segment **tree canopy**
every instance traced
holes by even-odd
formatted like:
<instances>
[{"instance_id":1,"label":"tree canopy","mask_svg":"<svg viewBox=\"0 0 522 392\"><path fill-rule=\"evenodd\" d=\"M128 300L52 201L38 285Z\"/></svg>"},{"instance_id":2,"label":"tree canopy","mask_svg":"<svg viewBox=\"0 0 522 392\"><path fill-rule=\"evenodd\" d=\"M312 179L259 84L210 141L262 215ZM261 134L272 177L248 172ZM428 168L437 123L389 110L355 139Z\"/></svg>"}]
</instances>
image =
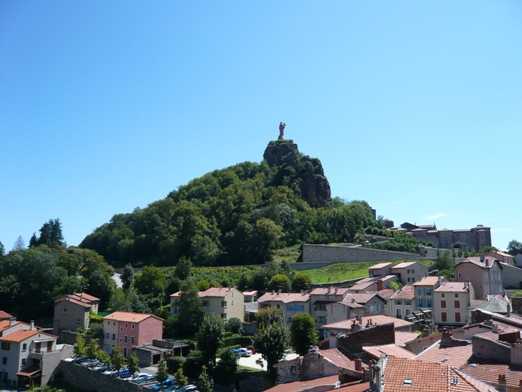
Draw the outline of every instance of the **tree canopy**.
<instances>
[{"instance_id":1,"label":"tree canopy","mask_svg":"<svg viewBox=\"0 0 522 392\"><path fill-rule=\"evenodd\" d=\"M95 250L116 266L123 266L130 262L135 266L150 265L176 265L181 258L190 259L195 266L210 265L229 265L263 263L270 260L274 250L303 242L314 243L346 242L353 241L356 234L364 228L375 224L371 207L364 201L345 202L337 198L327 207L311 207L302 197L298 183L308 172L304 170L246 162L220 170L216 170L192 181L172 192L164 199L152 203L144 209L139 208L130 213L114 215L110 221L96 229L83 240L79 246ZM180 278L186 274L186 269L179 269Z\"/></svg>"}]
</instances>

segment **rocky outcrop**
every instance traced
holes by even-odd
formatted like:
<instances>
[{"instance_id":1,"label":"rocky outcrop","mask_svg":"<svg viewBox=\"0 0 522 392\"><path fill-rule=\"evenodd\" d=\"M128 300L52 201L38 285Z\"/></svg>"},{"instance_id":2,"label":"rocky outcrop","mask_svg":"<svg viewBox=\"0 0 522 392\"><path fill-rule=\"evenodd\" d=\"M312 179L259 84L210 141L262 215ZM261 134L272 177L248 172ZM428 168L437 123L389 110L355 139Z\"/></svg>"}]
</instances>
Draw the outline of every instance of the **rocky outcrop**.
<instances>
[{"instance_id":1,"label":"rocky outcrop","mask_svg":"<svg viewBox=\"0 0 522 392\"><path fill-rule=\"evenodd\" d=\"M294 169L297 182L294 190L312 207L327 207L331 205L331 192L329 183L326 177L321 163L319 159L303 155L299 152L298 147L292 140L279 140L270 142L265 150L263 157L267 162L269 166L290 167Z\"/></svg>"}]
</instances>

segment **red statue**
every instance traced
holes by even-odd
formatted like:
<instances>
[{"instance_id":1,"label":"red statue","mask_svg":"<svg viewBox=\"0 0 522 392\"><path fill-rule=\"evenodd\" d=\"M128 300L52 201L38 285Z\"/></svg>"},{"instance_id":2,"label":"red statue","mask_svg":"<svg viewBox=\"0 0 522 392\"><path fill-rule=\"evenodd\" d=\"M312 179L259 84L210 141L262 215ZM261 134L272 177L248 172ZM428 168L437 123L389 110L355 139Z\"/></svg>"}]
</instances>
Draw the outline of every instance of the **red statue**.
<instances>
[{"instance_id":1,"label":"red statue","mask_svg":"<svg viewBox=\"0 0 522 392\"><path fill-rule=\"evenodd\" d=\"M280 134L279 135L278 140L282 140L284 137L284 130L286 126L286 124L282 122L280 122L279 129Z\"/></svg>"}]
</instances>

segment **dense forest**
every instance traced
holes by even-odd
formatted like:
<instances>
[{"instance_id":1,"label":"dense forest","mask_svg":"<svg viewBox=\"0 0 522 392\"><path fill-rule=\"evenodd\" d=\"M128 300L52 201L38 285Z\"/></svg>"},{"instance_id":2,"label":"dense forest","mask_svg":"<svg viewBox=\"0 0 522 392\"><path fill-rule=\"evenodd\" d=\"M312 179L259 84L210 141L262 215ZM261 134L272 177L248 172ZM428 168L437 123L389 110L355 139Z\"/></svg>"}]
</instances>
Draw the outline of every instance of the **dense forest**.
<instances>
[{"instance_id":1,"label":"dense forest","mask_svg":"<svg viewBox=\"0 0 522 392\"><path fill-rule=\"evenodd\" d=\"M129 262L134 266L152 265L163 266L175 265L181 257L186 256L197 266L260 264L269 261L273 250L305 242L322 244L353 241L356 235L376 223L371 208L365 201L346 202L338 198L330 199L329 189L322 206L312 205L303 196L312 192L307 181L311 177L321 177L322 169L319 160L301 156L294 146L289 149L293 159L288 159L288 154L275 164L246 162L220 170L216 170L192 181L172 192L165 199L157 201L142 209L137 209L130 213L114 215L109 222L99 227L82 241L80 247L95 250L114 266L123 266Z\"/></svg>"}]
</instances>

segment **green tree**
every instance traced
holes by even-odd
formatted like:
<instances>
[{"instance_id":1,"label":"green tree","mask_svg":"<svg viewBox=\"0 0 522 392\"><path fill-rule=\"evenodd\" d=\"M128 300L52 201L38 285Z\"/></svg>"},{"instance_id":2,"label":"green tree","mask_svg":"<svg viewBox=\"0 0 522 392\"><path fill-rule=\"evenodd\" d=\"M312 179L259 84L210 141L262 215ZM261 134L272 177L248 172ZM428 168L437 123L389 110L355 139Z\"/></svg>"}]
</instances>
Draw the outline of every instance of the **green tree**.
<instances>
[{"instance_id":1,"label":"green tree","mask_svg":"<svg viewBox=\"0 0 522 392\"><path fill-rule=\"evenodd\" d=\"M288 330L285 323L283 313L281 309L273 308L264 308L259 311L256 318L257 322L257 332L254 336L254 345L267 362L267 372L274 378L276 370L272 367L284 356L284 352L288 344Z\"/></svg>"},{"instance_id":2,"label":"green tree","mask_svg":"<svg viewBox=\"0 0 522 392\"><path fill-rule=\"evenodd\" d=\"M135 351L133 351L128 360L128 367L131 373L133 374L139 371L140 370L139 365L139 361L137 355Z\"/></svg>"},{"instance_id":3,"label":"green tree","mask_svg":"<svg viewBox=\"0 0 522 392\"><path fill-rule=\"evenodd\" d=\"M95 339L91 339L91 341L87 347L86 350L86 356L91 359L96 359L99 357L101 349L98 343Z\"/></svg>"},{"instance_id":4,"label":"green tree","mask_svg":"<svg viewBox=\"0 0 522 392\"><path fill-rule=\"evenodd\" d=\"M151 296L156 297L163 294L166 286L166 278L165 274L162 269L155 266L145 266L140 273L136 274L134 285L138 291L142 294Z\"/></svg>"},{"instance_id":5,"label":"green tree","mask_svg":"<svg viewBox=\"0 0 522 392\"><path fill-rule=\"evenodd\" d=\"M191 332L197 330L199 325L202 302L198 294L198 290L194 282L186 281L182 286L180 297L180 316L179 314L180 326L184 332Z\"/></svg>"},{"instance_id":6,"label":"green tree","mask_svg":"<svg viewBox=\"0 0 522 392\"><path fill-rule=\"evenodd\" d=\"M118 345L113 349L113 351L111 355L111 363L114 367L116 371L117 371L121 370L124 366L125 362L125 358L122 352L122 347Z\"/></svg>"},{"instance_id":7,"label":"green tree","mask_svg":"<svg viewBox=\"0 0 522 392\"><path fill-rule=\"evenodd\" d=\"M131 264L127 264L124 268L122 273L121 276L122 286L124 290L127 290L131 288L134 282L135 277L134 274L134 270Z\"/></svg>"},{"instance_id":8,"label":"green tree","mask_svg":"<svg viewBox=\"0 0 522 392\"><path fill-rule=\"evenodd\" d=\"M226 330L231 332L235 334L242 334L243 332L243 327L242 322L239 318L233 317L232 317L227 321L226 326Z\"/></svg>"},{"instance_id":9,"label":"green tree","mask_svg":"<svg viewBox=\"0 0 522 392\"><path fill-rule=\"evenodd\" d=\"M271 220L266 218L261 218L254 224L253 229L252 238L256 246L255 246L260 260L271 260L271 254L274 250L278 249L280 245L280 240L285 236L282 228Z\"/></svg>"},{"instance_id":10,"label":"green tree","mask_svg":"<svg viewBox=\"0 0 522 392\"><path fill-rule=\"evenodd\" d=\"M202 366L202 371L198 379L197 387L200 392L213 392L214 390L214 383L207 373L207 369L206 366Z\"/></svg>"},{"instance_id":11,"label":"green tree","mask_svg":"<svg viewBox=\"0 0 522 392\"><path fill-rule=\"evenodd\" d=\"M78 333L76 336L76 342L74 346L74 353L76 357L85 356L86 354L85 340L83 336L83 335Z\"/></svg>"},{"instance_id":12,"label":"green tree","mask_svg":"<svg viewBox=\"0 0 522 392\"><path fill-rule=\"evenodd\" d=\"M223 322L220 316L215 313L205 313L203 319L201 326L197 334L198 349L202 352L204 361L206 363L211 363L214 367L216 364L216 356L219 349L223 346L224 330Z\"/></svg>"},{"instance_id":13,"label":"green tree","mask_svg":"<svg viewBox=\"0 0 522 392\"><path fill-rule=\"evenodd\" d=\"M167 365L166 360L162 358L158 363L158 370L156 374L156 380L160 383L161 383L167 379L168 377Z\"/></svg>"},{"instance_id":14,"label":"green tree","mask_svg":"<svg viewBox=\"0 0 522 392\"><path fill-rule=\"evenodd\" d=\"M292 291L295 292L308 291L310 290L312 281L310 275L304 272L298 272L294 277L292 281Z\"/></svg>"},{"instance_id":15,"label":"green tree","mask_svg":"<svg viewBox=\"0 0 522 392\"><path fill-rule=\"evenodd\" d=\"M508 253L514 256L518 254L522 253L522 243L518 241L514 240L511 240L508 245L507 249Z\"/></svg>"},{"instance_id":16,"label":"green tree","mask_svg":"<svg viewBox=\"0 0 522 392\"><path fill-rule=\"evenodd\" d=\"M178 260L178 264L176 265L175 272L176 276L181 280L186 280L191 275L192 269L192 263L190 259L185 256L183 256Z\"/></svg>"},{"instance_id":17,"label":"green tree","mask_svg":"<svg viewBox=\"0 0 522 392\"><path fill-rule=\"evenodd\" d=\"M220 359L214 369L213 376L217 383L226 383L232 379L237 369L238 365L238 358L231 347L226 347L218 350L218 358Z\"/></svg>"},{"instance_id":18,"label":"green tree","mask_svg":"<svg viewBox=\"0 0 522 392\"><path fill-rule=\"evenodd\" d=\"M318 339L317 331L315 325L315 319L308 313L295 314L291 319L290 328L290 338L291 344L295 352L300 355L303 355L307 354L311 345L315 345Z\"/></svg>"},{"instance_id":19,"label":"green tree","mask_svg":"<svg viewBox=\"0 0 522 392\"><path fill-rule=\"evenodd\" d=\"M449 251L445 250L441 255L440 252L437 252L437 258L433 266L434 269L443 270L449 270L454 268L454 260L451 256Z\"/></svg>"},{"instance_id":20,"label":"green tree","mask_svg":"<svg viewBox=\"0 0 522 392\"><path fill-rule=\"evenodd\" d=\"M281 274L276 274L278 275L273 276L269 283L268 289L273 290L280 290L283 292L287 292L287 293L291 291L291 282L289 277L285 275Z\"/></svg>"},{"instance_id":21,"label":"green tree","mask_svg":"<svg viewBox=\"0 0 522 392\"><path fill-rule=\"evenodd\" d=\"M188 381L188 379L183 372L183 368L181 367L179 367L174 376L177 384L181 388L187 385Z\"/></svg>"}]
</instances>

